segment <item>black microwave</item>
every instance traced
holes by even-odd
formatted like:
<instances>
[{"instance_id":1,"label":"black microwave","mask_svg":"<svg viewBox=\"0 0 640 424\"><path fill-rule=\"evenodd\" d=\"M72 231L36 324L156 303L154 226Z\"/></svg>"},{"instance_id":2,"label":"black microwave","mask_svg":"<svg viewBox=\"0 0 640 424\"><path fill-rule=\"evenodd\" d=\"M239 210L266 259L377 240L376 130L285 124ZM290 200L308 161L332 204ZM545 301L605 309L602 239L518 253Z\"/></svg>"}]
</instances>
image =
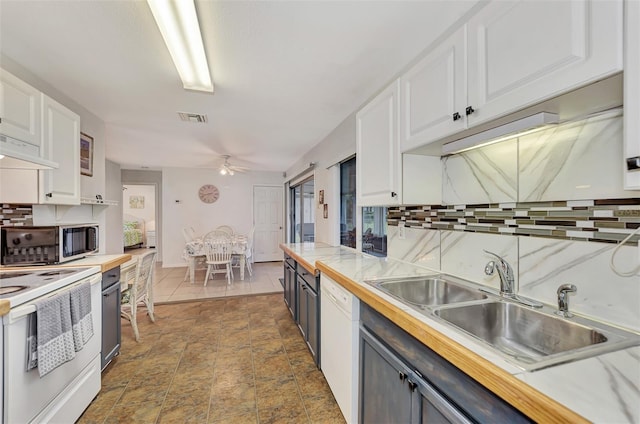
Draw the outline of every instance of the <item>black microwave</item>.
<instances>
[{"instance_id":1,"label":"black microwave","mask_svg":"<svg viewBox=\"0 0 640 424\"><path fill-rule=\"evenodd\" d=\"M1 264L7 266L50 264L57 264L81 258L89 254L98 252L99 246L99 226L95 224L78 224L74 225L2 227L0 234L0 242Z\"/></svg>"}]
</instances>

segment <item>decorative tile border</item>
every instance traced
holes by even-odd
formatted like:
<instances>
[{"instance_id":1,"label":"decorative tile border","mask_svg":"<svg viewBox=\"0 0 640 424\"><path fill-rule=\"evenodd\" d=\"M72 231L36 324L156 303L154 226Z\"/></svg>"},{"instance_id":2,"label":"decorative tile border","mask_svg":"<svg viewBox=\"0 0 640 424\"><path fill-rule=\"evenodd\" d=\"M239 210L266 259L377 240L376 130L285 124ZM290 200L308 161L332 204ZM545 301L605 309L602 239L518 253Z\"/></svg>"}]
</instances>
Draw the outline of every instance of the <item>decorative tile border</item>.
<instances>
[{"instance_id":1,"label":"decorative tile border","mask_svg":"<svg viewBox=\"0 0 640 424\"><path fill-rule=\"evenodd\" d=\"M33 213L31 205L22 205L2 204L2 208L0 212L0 226L33 226Z\"/></svg>"},{"instance_id":2,"label":"decorative tile border","mask_svg":"<svg viewBox=\"0 0 640 424\"><path fill-rule=\"evenodd\" d=\"M616 199L542 202L463 205L434 205L389 207L387 221L389 226L397 226L401 220L406 227L516 235L543 237L573 240L618 243L640 226L640 198ZM640 239L640 235L636 234L629 240L628 244L636 244Z\"/></svg>"}]
</instances>

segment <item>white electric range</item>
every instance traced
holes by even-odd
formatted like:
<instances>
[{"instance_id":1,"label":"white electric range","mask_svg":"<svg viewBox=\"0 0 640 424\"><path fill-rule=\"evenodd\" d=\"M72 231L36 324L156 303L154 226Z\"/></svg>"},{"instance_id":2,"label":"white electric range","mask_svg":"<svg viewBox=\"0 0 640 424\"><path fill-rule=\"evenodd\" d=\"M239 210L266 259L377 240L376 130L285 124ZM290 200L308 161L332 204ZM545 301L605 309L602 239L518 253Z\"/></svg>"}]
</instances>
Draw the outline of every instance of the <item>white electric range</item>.
<instances>
[{"instance_id":1,"label":"white electric range","mask_svg":"<svg viewBox=\"0 0 640 424\"><path fill-rule=\"evenodd\" d=\"M25 269L0 270L0 299L10 300L10 312L2 317L1 349L2 355L1 379L3 388L0 405L0 415L2 423L25 422L75 422L99 391L101 380L100 372L101 328L101 267L72 268L68 267L30 267ZM35 303L37 300L69 289L85 282L91 283L91 299L92 319L94 334L73 359L61 365L41 378L37 368L26 372L28 325L28 317L36 311Z\"/></svg>"}]
</instances>

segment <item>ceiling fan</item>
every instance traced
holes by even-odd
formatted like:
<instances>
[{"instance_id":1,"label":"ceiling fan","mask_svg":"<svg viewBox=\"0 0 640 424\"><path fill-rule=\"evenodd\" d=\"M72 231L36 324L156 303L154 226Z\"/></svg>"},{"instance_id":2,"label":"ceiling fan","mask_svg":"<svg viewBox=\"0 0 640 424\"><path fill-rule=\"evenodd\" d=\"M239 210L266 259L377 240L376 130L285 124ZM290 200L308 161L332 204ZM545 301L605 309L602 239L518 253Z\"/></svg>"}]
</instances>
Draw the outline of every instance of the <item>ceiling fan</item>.
<instances>
[{"instance_id":1,"label":"ceiling fan","mask_svg":"<svg viewBox=\"0 0 640 424\"><path fill-rule=\"evenodd\" d=\"M237 172L244 172L248 170L248 168L237 166L235 166L229 163L230 155L223 155L220 157L224 158L224 163L220 166L219 171L220 175L228 175L232 176Z\"/></svg>"}]
</instances>

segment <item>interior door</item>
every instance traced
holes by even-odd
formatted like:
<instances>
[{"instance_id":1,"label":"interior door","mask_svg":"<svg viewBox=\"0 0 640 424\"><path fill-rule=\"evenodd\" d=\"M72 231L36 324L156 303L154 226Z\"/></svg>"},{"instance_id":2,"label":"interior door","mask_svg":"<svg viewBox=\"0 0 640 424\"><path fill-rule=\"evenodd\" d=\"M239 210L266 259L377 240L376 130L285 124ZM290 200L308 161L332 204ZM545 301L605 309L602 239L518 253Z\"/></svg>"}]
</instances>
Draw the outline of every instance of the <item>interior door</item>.
<instances>
[{"instance_id":1,"label":"interior door","mask_svg":"<svg viewBox=\"0 0 640 424\"><path fill-rule=\"evenodd\" d=\"M254 240L254 262L277 261L282 260L282 253L279 246L283 239L283 188L272 186L254 186L254 223L255 227Z\"/></svg>"}]
</instances>

